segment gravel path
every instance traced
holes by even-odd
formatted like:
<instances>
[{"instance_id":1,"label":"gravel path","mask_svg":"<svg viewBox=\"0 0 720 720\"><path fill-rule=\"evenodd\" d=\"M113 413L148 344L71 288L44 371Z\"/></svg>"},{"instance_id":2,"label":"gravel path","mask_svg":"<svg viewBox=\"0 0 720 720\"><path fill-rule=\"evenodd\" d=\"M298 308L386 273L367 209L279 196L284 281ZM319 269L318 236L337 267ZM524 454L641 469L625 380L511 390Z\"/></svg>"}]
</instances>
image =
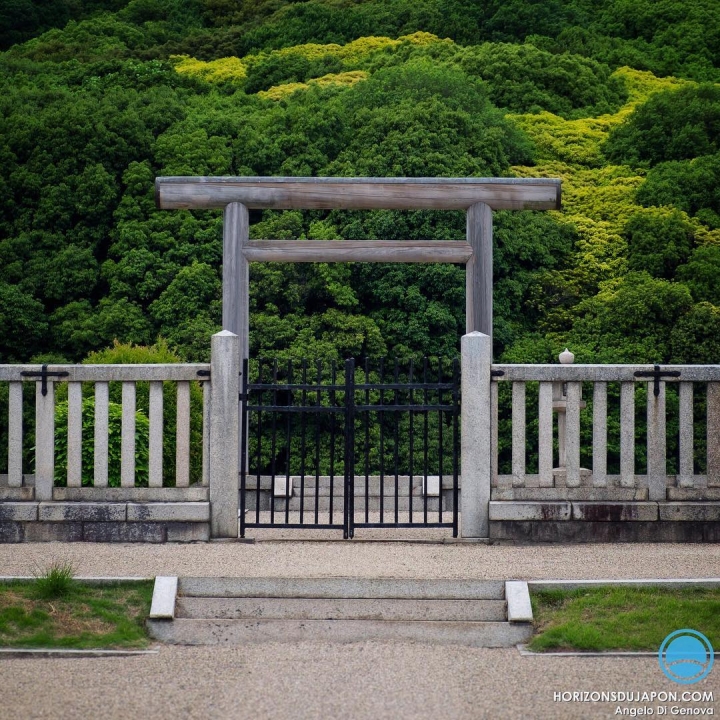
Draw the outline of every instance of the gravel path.
<instances>
[{"instance_id":1,"label":"gravel path","mask_svg":"<svg viewBox=\"0 0 720 720\"><path fill-rule=\"evenodd\" d=\"M136 544L46 543L11 545L0 545L0 575L26 575L42 569L54 560L70 560L79 575L149 576L160 575L211 576L334 576L509 579L678 578L720 577L720 544L649 544L541 546L378 542L266 542L254 543L169 544L165 545Z\"/></svg>"},{"instance_id":2,"label":"gravel path","mask_svg":"<svg viewBox=\"0 0 720 720\"><path fill-rule=\"evenodd\" d=\"M487 718L534 719L616 717L616 707L638 708L662 703L594 703L554 702L552 693L570 691L683 691L663 676L654 658L523 657L514 649L477 649L452 646L369 642L346 645L319 643L249 645L238 648L162 647L158 655L127 658L86 659L4 660L0 661L1 718L132 718L292 720L319 719L465 720ZM32 574L52 560L72 560L79 575L99 575L350 576L559 579L625 578L683 578L720 576L720 545L644 545L514 546L341 542L259 542L255 544L142 545L44 544L0 545L0 574ZM714 691L715 703L667 703L669 717L671 706L720 709L720 665L694 689Z\"/></svg>"},{"instance_id":3,"label":"gravel path","mask_svg":"<svg viewBox=\"0 0 720 720\"><path fill-rule=\"evenodd\" d=\"M677 691L683 688L665 679L653 658L552 658L521 657L516 649L480 649L401 644L361 643L349 645L308 644L248 646L240 648L163 648L158 656L125 659L7 660L0 663L0 685L3 689L2 717L29 720L36 718L132 718L234 720L334 720L339 718L378 720L435 720L611 718L618 706L641 707L647 703L586 703L554 702L553 692L578 691ZM714 671L698 687L720 696L720 672ZM717 703L698 703L694 706L720 710Z\"/></svg>"}]
</instances>

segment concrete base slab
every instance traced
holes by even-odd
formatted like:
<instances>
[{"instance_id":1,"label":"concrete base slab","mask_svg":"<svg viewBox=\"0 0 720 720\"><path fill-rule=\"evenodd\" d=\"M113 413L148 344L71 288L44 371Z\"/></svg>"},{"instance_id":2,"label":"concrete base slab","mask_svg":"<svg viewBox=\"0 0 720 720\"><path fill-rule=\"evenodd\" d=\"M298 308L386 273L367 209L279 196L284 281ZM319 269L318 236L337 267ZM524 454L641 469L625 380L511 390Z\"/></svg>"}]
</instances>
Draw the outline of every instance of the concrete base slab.
<instances>
[{"instance_id":1,"label":"concrete base slab","mask_svg":"<svg viewBox=\"0 0 720 720\"><path fill-rule=\"evenodd\" d=\"M630 503L612 502L572 502L572 519L577 520L606 522L615 521L656 521L658 517L658 502L634 502Z\"/></svg>"},{"instance_id":2,"label":"concrete base slab","mask_svg":"<svg viewBox=\"0 0 720 720\"><path fill-rule=\"evenodd\" d=\"M629 522L568 520L560 522L536 521L495 521L490 523L490 538L495 541L508 541L518 543L628 543L635 542L658 543L709 543L720 542L720 522L683 522L643 521Z\"/></svg>"},{"instance_id":3,"label":"concrete base slab","mask_svg":"<svg viewBox=\"0 0 720 720\"><path fill-rule=\"evenodd\" d=\"M39 513L38 517L39 521L62 522L122 522L126 520L126 505L122 503L84 502L40 502L39 507Z\"/></svg>"},{"instance_id":4,"label":"concrete base slab","mask_svg":"<svg viewBox=\"0 0 720 720\"><path fill-rule=\"evenodd\" d=\"M4 522L11 521L23 521L28 522L37 521L38 517L38 503L32 502L4 502L0 504L0 521Z\"/></svg>"},{"instance_id":5,"label":"concrete base slab","mask_svg":"<svg viewBox=\"0 0 720 720\"><path fill-rule=\"evenodd\" d=\"M720 502L669 502L660 504L660 520L686 522L697 522L720 521Z\"/></svg>"},{"instance_id":6,"label":"concrete base slab","mask_svg":"<svg viewBox=\"0 0 720 720\"><path fill-rule=\"evenodd\" d=\"M570 502L539 502L525 501L503 502L491 501L489 505L490 521L565 521L571 518L572 509Z\"/></svg>"}]
</instances>

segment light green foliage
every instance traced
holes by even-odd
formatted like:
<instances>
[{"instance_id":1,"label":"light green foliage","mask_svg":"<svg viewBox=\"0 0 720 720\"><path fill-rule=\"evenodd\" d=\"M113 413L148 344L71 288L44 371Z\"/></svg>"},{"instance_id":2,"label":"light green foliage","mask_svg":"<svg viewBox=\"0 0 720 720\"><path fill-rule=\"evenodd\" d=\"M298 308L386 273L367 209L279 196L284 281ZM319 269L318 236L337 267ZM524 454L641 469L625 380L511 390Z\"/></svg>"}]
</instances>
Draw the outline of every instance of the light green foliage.
<instances>
[{"instance_id":1,"label":"light green foliage","mask_svg":"<svg viewBox=\"0 0 720 720\"><path fill-rule=\"evenodd\" d=\"M240 83L247 77L247 68L241 60L235 57L223 58L209 62L205 62L185 56L171 56L170 60L173 61L177 72L199 77L209 82L218 83Z\"/></svg>"},{"instance_id":2,"label":"light green foliage","mask_svg":"<svg viewBox=\"0 0 720 720\"><path fill-rule=\"evenodd\" d=\"M310 79L308 83L296 82L291 82L273 86L263 91L257 93L259 97L272 100L280 100L299 90L306 90L312 85L316 85L322 87L330 85L337 85L347 87L367 78L369 73L361 70L356 70L340 73L331 73L318 78Z\"/></svg>"}]
</instances>

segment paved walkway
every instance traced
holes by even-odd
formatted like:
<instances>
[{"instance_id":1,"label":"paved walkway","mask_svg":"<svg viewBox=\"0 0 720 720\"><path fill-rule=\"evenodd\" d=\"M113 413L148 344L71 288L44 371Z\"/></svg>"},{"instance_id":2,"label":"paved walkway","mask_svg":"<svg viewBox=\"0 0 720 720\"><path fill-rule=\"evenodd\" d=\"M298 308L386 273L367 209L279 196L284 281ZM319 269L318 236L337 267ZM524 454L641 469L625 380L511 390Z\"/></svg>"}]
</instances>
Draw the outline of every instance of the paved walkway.
<instances>
[{"instance_id":1,"label":"paved walkway","mask_svg":"<svg viewBox=\"0 0 720 720\"><path fill-rule=\"evenodd\" d=\"M617 717L616 709L664 705L684 707L712 707L720 715L720 665L694 689L714 691L715 703L594 703L554 702L553 692L594 691L682 692L684 688L665 679L653 658L522 657L515 649L484 649L369 642L348 645L314 644L273 644L226 648L162 647L158 655L129 658L0 661L1 718L172 718L322 720L341 718L464 720L487 718L576 718ZM720 576L720 545L509 546L336 542L260 542L255 544L143 545L42 544L0 545L0 574L33 574L53 560L71 560L82 575L124 575L325 576L342 575L401 577L564 579L623 578L684 578Z\"/></svg>"}]
</instances>

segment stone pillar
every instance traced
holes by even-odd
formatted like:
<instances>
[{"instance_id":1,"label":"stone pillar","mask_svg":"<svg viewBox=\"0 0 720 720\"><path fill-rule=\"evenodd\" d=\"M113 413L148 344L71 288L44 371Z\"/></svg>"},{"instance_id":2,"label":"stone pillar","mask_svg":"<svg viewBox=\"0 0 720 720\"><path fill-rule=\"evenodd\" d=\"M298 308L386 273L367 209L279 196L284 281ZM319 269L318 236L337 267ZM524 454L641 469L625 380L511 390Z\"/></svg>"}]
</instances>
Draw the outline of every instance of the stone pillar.
<instances>
[{"instance_id":1,"label":"stone pillar","mask_svg":"<svg viewBox=\"0 0 720 720\"><path fill-rule=\"evenodd\" d=\"M479 332L471 332L461 338L461 475L462 479L460 512L461 516L461 536L468 538L481 538L489 536L489 507L491 484L491 384L492 340L490 336Z\"/></svg>"},{"instance_id":2,"label":"stone pillar","mask_svg":"<svg viewBox=\"0 0 720 720\"><path fill-rule=\"evenodd\" d=\"M35 454L35 501L51 501L54 482L54 464L55 398L54 383L48 379L46 386L46 395L41 392L42 382L36 382L36 431Z\"/></svg>"},{"instance_id":3,"label":"stone pillar","mask_svg":"<svg viewBox=\"0 0 720 720\"><path fill-rule=\"evenodd\" d=\"M239 421L238 402L240 361L238 336L226 330L212 336L211 345L211 395L209 457L209 477L211 520L211 538L238 538L238 443Z\"/></svg>"}]
</instances>

